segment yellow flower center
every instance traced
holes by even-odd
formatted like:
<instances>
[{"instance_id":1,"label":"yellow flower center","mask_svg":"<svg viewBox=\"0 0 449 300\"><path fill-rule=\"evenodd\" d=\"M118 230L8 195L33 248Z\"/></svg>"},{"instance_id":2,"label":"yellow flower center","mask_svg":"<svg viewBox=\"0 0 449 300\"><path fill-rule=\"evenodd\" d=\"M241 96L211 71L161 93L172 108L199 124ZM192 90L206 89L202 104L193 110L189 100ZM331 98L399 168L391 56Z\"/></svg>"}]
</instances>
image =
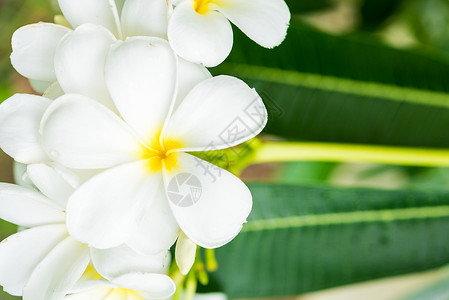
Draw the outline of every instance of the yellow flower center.
<instances>
[{"instance_id":1,"label":"yellow flower center","mask_svg":"<svg viewBox=\"0 0 449 300\"><path fill-rule=\"evenodd\" d=\"M175 169L178 165L178 152L173 151L173 150L181 148L181 142L174 140L165 140L162 144L159 140L160 134L158 134L156 139L151 142L148 147L142 145L142 148L139 154L139 158L143 160L147 160L147 167L149 171L154 172L158 172L163 168L168 171Z\"/></svg>"},{"instance_id":2,"label":"yellow flower center","mask_svg":"<svg viewBox=\"0 0 449 300\"><path fill-rule=\"evenodd\" d=\"M220 5L221 0L194 0L194 9L198 14L203 15L204 15L213 10L212 4Z\"/></svg>"},{"instance_id":3,"label":"yellow flower center","mask_svg":"<svg viewBox=\"0 0 449 300\"><path fill-rule=\"evenodd\" d=\"M83 278L85 278L89 280L97 280L102 278L100 274L98 274L98 273L95 269L90 263L83 274Z\"/></svg>"}]
</instances>

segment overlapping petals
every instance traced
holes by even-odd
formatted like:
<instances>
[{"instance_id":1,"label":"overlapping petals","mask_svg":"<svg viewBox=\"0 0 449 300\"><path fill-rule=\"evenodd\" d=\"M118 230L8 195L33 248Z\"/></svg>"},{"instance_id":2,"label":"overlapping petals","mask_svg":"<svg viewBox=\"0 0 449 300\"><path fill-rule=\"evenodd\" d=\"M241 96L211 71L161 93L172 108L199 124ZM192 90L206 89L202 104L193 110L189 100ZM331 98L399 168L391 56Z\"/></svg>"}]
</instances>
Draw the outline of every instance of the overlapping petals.
<instances>
[{"instance_id":1,"label":"overlapping petals","mask_svg":"<svg viewBox=\"0 0 449 300\"><path fill-rule=\"evenodd\" d=\"M0 189L0 200L1 206L0 217L5 220L29 228L6 239L0 245L0 264L1 268L0 281L5 290L14 295L23 295L24 299L61 299L82 275L90 259L88 249L68 236L65 225L64 208L60 208L60 203L55 202L36 191L9 184L1 184ZM55 190L50 193L64 197L65 193L61 190ZM43 171L40 176L48 174L48 170ZM38 171L34 170L36 176Z\"/></svg>"},{"instance_id":2,"label":"overlapping petals","mask_svg":"<svg viewBox=\"0 0 449 300\"><path fill-rule=\"evenodd\" d=\"M48 86L57 80L64 81L61 85L66 93L76 92L92 96L104 92L103 86L104 82L96 86L103 76L94 76L101 73L105 59L101 60L101 55L106 55L107 51L101 51L109 40L122 40L132 36L145 36L166 38L167 34L168 17L170 9L169 3L165 0L101 0L97 1L83 0L78 1L58 0L60 7L71 28L60 25L47 23L38 23L25 26L17 30L13 35L11 61L15 69L24 76L35 81L37 87ZM86 25L90 25L74 35L72 31ZM72 35L72 37L66 38L62 44L65 35ZM58 46L62 47L57 53ZM99 28L103 28L103 33Z\"/></svg>"},{"instance_id":3,"label":"overlapping petals","mask_svg":"<svg viewBox=\"0 0 449 300\"><path fill-rule=\"evenodd\" d=\"M272 48L279 45L285 38L290 18L290 12L284 0L178 0L173 2L176 6L169 22L168 29L168 38L173 48L178 55L190 61L203 64L209 67L215 66L224 61L231 51L233 43L232 29L229 20L254 41L266 48Z\"/></svg>"},{"instance_id":4,"label":"overlapping petals","mask_svg":"<svg viewBox=\"0 0 449 300\"><path fill-rule=\"evenodd\" d=\"M67 27L46 22L21 27L13 36L11 62L22 75L30 79L36 90L45 91L43 96L17 94L0 104L0 147L16 161L16 177L22 186L0 183L0 217L24 229L0 243L0 283L8 293L28 300L127 299L166 299L175 293L176 286L167 273L171 259L169 249L177 240L176 259L181 274L187 274L194 264L198 245L205 248L217 248L231 241L241 230L252 208L252 196L245 184L233 174L196 157L195 152L226 149L250 140L260 133L267 123L267 111L258 93L242 81L230 76L213 77L204 66L217 66L229 55L233 44L232 23L260 45L269 48L279 45L285 37L290 17L288 8L283 0L58 0Z\"/></svg>"},{"instance_id":5,"label":"overlapping petals","mask_svg":"<svg viewBox=\"0 0 449 300\"><path fill-rule=\"evenodd\" d=\"M73 168L110 168L82 185L69 200L68 215L68 231L78 239L96 248L106 249L125 243L142 253L154 253L157 249L150 242L168 249L175 240L178 226L194 242L204 247L215 248L227 243L237 235L251 210L251 193L236 176L181 151L202 151L211 146L220 149L234 146L257 135L266 124L267 112L258 94L238 79L226 76L210 78L196 84L173 112L174 104L179 100L169 87L177 87L176 57L162 41L150 44L141 39L131 39L115 47L110 53L105 70L105 75L110 94L124 122L94 100L73 95L63 96L55 101L44 116L41 129L45 148L48 153L56 153L51 158ZM182 174L193 176L201 183L202 195L198 202L186 208L167 193L169 183ZM137 231L138 236L152 238L146 243L139 242L139 238L132 238ZM155 221L165 234L159 234L154 231ZM133 152L135 141L139 141L141 151ZM159 53L159 61L150 57L155 53ZM166 193L157 192L162 184ZM236 127L239 135L230 134ZM212 169L217 173L213 176L207 171ZM117 74L123 74L121 83Z\"/></svg>"},{"instance_id":6,"label":"overlapping petals","mask_svg":"<svg viewBox=\"0 0 449 300\"><path fill-rule=\"evenodd\" d=\"M63 26L47 23L39 23L22 27L15 32L12 38L12 47L13 51L11 55L11 62L14 68L22 75L28 78L51 83L56 80L56 76L53 62L56 49L59 41L71 30Z\"/></svg>"},{"instance_id":7,"label":"overlapping petals","mask_svg":"<svg viewBox=\"0 0 449 300\"><path fill-rule=\"evenodd\" d=\"M78 27L72 32L66 35L60 42L54 57L55 70L58 82L65 93L76 93L85 95L96 99L110 108L114 107L106 87L104 77L104 63L110 47L116 40L113 34L105 28L98 25L87 24Z\"/></svg>"},{"instance_id":8,"label":"overlapping petals","mask_svg":"<svg viewBox=\"0 0 449 300\"><path fill-rule=\"evenodd\" d=\"M153 282L142 283L140 289L158 296L169 297L174 291L174 285L170 278L163 274L167 269L169 257L167 252L161 252L151 256L143 256L124 246L106 250L89 249L89 247L72 238L67 232L65 222L65 202L80 181L74 180L74 174L60 166L41 164L28 165L29 176L35 186L42 190L45 195L35 190L10 184L0 184L0 218L26 228L25 230L11 236L3 241L0 245L0 283L9 294L21 296L26 300L52 300L61 299L70 292L85 271L92 257L93 262L103 277L116 283L104 282L115 287L133 284L119 279L128 274L139 272L138 276L159 278L158 280L164 284L165 290L161 287L154 288ZM94 281L94 287L98 282Z\"/></svg>"}]
</instances>

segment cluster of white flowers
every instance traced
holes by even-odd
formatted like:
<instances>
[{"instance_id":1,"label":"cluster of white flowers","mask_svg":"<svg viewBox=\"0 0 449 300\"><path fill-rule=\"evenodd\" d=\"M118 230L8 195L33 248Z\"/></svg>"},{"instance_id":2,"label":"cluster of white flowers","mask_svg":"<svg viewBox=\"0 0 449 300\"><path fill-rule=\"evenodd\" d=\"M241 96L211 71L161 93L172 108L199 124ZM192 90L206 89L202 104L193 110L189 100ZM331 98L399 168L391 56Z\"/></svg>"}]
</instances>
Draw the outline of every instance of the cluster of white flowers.
<instances>
[{"instance_id":1,"label":"cluster of white flowers","mask_svg":"<svg viewBox=\"0 0 449 300\"><path fill-rule=\"evenodd\" d=\"M17 94L0 104L0 147L17 162L25 165L20 185L0 184L0 218L20 226L21 230L0 243L0 283L8 293L30 300L84 299L161 299L170 297L177 287L167 274L171 259L169 250L177 240L176 261L182 274L187 274L194 263L197 245L206 248L217 248L229 242L239 233L251 210L252 198L249 190L239 178L191 154L200 151L225 149L249 140L261 132L267 121L267 113L259 94L239 79L228 76L212 77L206 68L220 64L229 55L233 43L231 22L262 46L273 47L281 43L285 37L290 17L289 9L282 0L58 0L68 26L45 23L32 24L18 29L13 36L11 61L17 71L45 90L42 96Z\"/></svg>"}]
</instances>

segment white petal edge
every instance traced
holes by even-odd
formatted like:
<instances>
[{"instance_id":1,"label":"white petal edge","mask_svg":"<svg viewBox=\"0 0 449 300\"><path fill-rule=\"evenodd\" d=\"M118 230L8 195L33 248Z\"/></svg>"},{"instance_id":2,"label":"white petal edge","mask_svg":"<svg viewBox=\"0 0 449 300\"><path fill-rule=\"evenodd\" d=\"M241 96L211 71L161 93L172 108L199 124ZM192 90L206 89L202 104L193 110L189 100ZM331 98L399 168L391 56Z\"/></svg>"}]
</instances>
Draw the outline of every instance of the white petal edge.
<instances>
[{"instance_id":1,"label":"white petal edge","mask_svg":"<svg viewBox=\"0 0 449 300\"><path fill-rule=\"evenodd\" d=\"M58 0L60 8L68 22L69 22L74 29L83 24L94 24L103 26L113 33L115 35L119 37L120 24L117 23L117 7L114 0L98 0L94 1L90 0L78 0L74 1L70 0Z\"/></svg>"},{"instance_id":2,"label":"white petal edge","mask_svg":"<svg viewBox=\"0 0 449 300\"><path fill-rule=\"evenodd\" d=\"M22 295L22 291L36 267L57 244L64 239L67 235L64 225L48 225L34 228L19 232L9 237L0 243L0 285L2 285L5 291L13 295L18 296Z\"/></svg>"},{"instance_id":3,"label":"white petal edge","mask_svg":"<svg viewBox=\"0 0 449 300\"><path fill-rule=\"evenodd\" d=\"M166 275L161 274L147 273L130 273L121 276L112 280L113 283L123 288L140 291L144 291L151 299L165 299L171 297L174 293L176 289L176 286L172 279Z\"/></svg>"},{"instance_id":4,"label":"white petal edge","mask_svg":"<svg viewBox=\"0 0 449 300\"><path fill-rule=\"evenodd\" d=\"M42 193L60 207L64 209L66 208L68 199L74 191L76 187L71 184L72 179L67 179L65 178L76 177L71 171L57 164L33 164L28 166L27 172L30 179L38 189Z\"/></svg>"},{"instance_id":5,"label":"white petal edge","mask_svg":"<svg viewBox=\"0 0 449 300\"><path fill-rule=\"evenodd\" d=\"M53 202L43 195L36 191L32 190L16 185L4 183L0 183L0 218L17 225L27 227L32 227L42 225L64 223L65 219L63 208L59 207Z\"/></svg>"},{"instance_id":6,"label":"white petal edge","mask_svg":"<svg viewBox=\"0 0 449 300\"><path fill-rule=\"evenodd\" d=\"M167 41L158 38L142 37L128 38L125 42L113 46L107 58L105 72L106 82L113 100L120 114L144 142L151 143L152 139L156 138L160 131L173 103L176 91L177 69L177 58Z\"/></svg>"},{"instance_id":7,"label":"white petal edge","mask_svg":"<svg viewBox=\"0 0 449 300\"><path fill-rule=\"evenodd\" d=\"M272 48L282 43L286 36L291 16L289 9L284 0L261 0L253 1L227 0L223 6L215 5L216 9L222 13L234 24L248 36L257 43L266 48Z\"/></svg>"},{"instance_id":8,"label":"white petal edge","mask_svg":"<svg viewBox=\"0 0 449 300\"><path fill-rule=\"evenodd\" d=\"M216 248L222 246L232 240L240 231L252 209L252 197L250 191L240 179L225 170L219 168L189 154L179 153L179 167L174 171L165 174L165 180L167 187L167 193L173 213L181 229L190 240L204 248ZM190 193L183 193L182 185L190 187ZM181 188L179 192L175 192L176 187Z\"/></svg>"},{"instance_id":9,"label":"white petal edge","mask_svg":"<svg viewBox=\"0 0 449 300\"><path fill-rule=\"evenodd\" d=\"M67 210L67 225L69 233L78 240L100 249L106 249L116 247L124 243L134 231L142 220L145 207L153 201L152 197L162 178L160 174L149 175L145 161L139 161L119 166L105 171L94 177L85 183L70 197Z\"/></svg>"},{"instance_id":10,"label":"white petal edge","mask_svg":"<svg viewBox=\"0 0 449 300\"><path fill-rule=\"evenodd\" d=\"M110 287L115 288L116 286L106 279L102 278L95 269L91 262L81 277L77 282L70 290L69 294L76 293L80 293L100 287Z\"/></svg>"},{"instance_id":11,"label":"white petal edge","mask_svg":"<svg viewBox=\"0 0 449 300\"><path fill-rule=\"evenodd\" d=\"M259 134L267 123L268 115L262 100L256 91L239 79L229 76L218 76L201 82L194 87L168 121L164 134L164 138L177 140L181 142L183 151L199 151L218 150L235 146L249 140Z\"/></svg>"},{"instance_id":12,"label":"white petal edge","mask_svg":"<svg viewBox=\"0 0 449 300\"><path fill-rule=\"evenodd\" d=\"M59 44L55 54L55 70L58 81L65 93L73 93L87 96L101 103L111 109L114 109L114 105L111 99L106 86L104 75L105 60L111 46L117 40L112 33L102 26L90 24L86 24L80 26L70 33L64 36Z\"/></svg>"},{"instance_id":13,"label":"white petal edge","mask_svg":"<svg viewBox=\"0 0 449 300\"><path fill-rule=\"evenodd\" d=\"M113 292L113 288L109 287L96 287L86 291L73 293L64 297L64 300L109 300L109 295ZM119 300L127 300L125 299L116 299ZM115 299L110 299L113 300Z\"/></svg>"},{"instance_id":14,"label":"white petal edge","mask_svg":"<svg viewBox=\"0 0 449 300\"><path fill-rule=\"evenodd\" d=\"M153 255L142 255L134 251L126 245L104 250L92 248L91 251L91 256L93 264L100 275L107 279L115 278L125 274L134 272L147 273L162 273L170 263L171 258L170 253L166 250Z\"/></svg>"},{"instance_id":15,"label":"white petal edge","mask_svg":"<svg viewBox=\"0 0 449 300\"><path fill-rule=\"evenodd\" d=\"M63 298L75 284L82 275L87 267L90 260L88 247L76 241L70 237L67 237L54 248L35 269L30 278L23 291L23 298L37 300L58 300Z\"/></svg>"},{"instance_id":16,"label":"white petal edge","mask_svg":"<svg viewBox=\"0 0 449 300\"><path fill-rule=\"evenodd\" d=\"M178 236L179 227L172 213L167 200L165 192L165 187L161 179L160 185L157 189L157 194L154 195L154 200L145 207L144 214L139 224L132 234L130 239L126 240L126 244L139 253L147 255L159 253L161 251L169 249L175 242Z\"/></svg>"},{"instance_id":17,"label":"white petal edge","mask_svg":"<svg viewBox=\"0 0 449 300\"><path fill-rule=\"evenodd\" d=\"M13 51L10 58L13 66L20 74L28 78L43 81L52 82L56 81L53 62L56 48L59 42L65 34L72 31L64 26L48 23L38 23L22 27L15 31L12 38L12 47Z\"/></svg>"},{"instance_id":18,"label":"white petal edge","mask_svg":"<svg viewBox=\"0 0 449 300\"><path fill-rule=\"evenodd\" d=\"M49 99L39 96L23 94L16 94L0 104L0 146L4 152L19 162L27 164L32 163L38 163L48 161L49 159L42 147L39 129L40 123L44 113L51 103Z\"/></svg>"},{"instance_id":19,"label":"white petal edge","mask_svg":"<svg viewBox=\"0 0 449 300\"><path fill-rule=\"evenodd\" d=\"M193 7L193 1L185 1L176 6L172 15L169 21L168 30L168 38L172 47L179 56L191 62L204 64L207 67L213 67L218 65L224 61L231 51L233 44L233 36L231 24L221 13L214 11L204 15L197 14Z\"/></svg>"},{"instance_id":20,"label":"white petal edge","mask_svg":"<svg viewBox=\"0 0 449 300\"><path fill-rule=\"evenodd\" d=\"M180 58L178 60L178 90L176 99L175 104L173 110L174 111L178 108L180 104L186 97L191 90L198 84L203 81L212 77L211 73L202 65L190 62L184 59Z\"/></svg>"},{"instance_id":21,"label":"white petal edge","mask_svg":"<svg viewBox=\"0 0 449 300\"><path fill-rule=\"evenodd\" d=\"M51 159L67 167L77 169L101 169L132 161L136 158L140 150L140 144L126 125L118 116L99 103L87 97L80 95L71 94L62 96L53 102L43 117L40 130L42 134L43 145Z\"/></svg>"}]
</instances>

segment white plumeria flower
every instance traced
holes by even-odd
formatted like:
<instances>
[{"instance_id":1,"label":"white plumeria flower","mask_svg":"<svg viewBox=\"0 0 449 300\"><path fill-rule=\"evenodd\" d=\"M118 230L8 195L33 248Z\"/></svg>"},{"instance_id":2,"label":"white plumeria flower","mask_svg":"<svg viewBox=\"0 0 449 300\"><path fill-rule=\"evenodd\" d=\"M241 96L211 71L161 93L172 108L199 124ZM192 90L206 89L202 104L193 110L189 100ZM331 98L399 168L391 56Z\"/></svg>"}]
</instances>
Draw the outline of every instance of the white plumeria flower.
<instances>
[{"instance_id":1,"label":"white plumeria flower","mask_svg":"<svg viewBox=\"0 0 449 300\"><path fill-rule=\"evenodd\" d=\"M0 148L15 160L25 164L50 162L51 160L42 148L39 127L43 114L53 100L64 94L61 85L67 92L85 95L97 100L115 110L105 83L104 72L104 63L111 46L117 40L105 27L90 24L80 26L75 30L67 34L58 42L59 47L55 57L55 50L50 51L55 63L39 65L39 63L46 60L39 55L32 61L27 60L26 57L37 51L32 46L26 47L27 43L23 40L23 56L17 57L18 62L25 61L23 67L34 66L38 68L50 68L54 73L54 64L57 69L59 83L55 82L47 89L42 97L23 94L17 94L0 104ZM178 97L182 99L195 84L211 77L210 73L202 66L178 59ZM30 37L41 36L37 33L29 33ZM41 45L47 45L44 39ZM84 4L83 0L75 3ZM131 3L140 2L127 0ZM40 28L36 24L36 31ZM30 30L35 30L32 26Z\"/></svg>"},{"instance_id":2,"label":"white plumeria flower","mask_svg":"<svg viewBox=\"0 0 449 300\"><path fill-rule=\"evenodd\" d=\"M203 64L208 67L216 66L225 60L231 51L233 43L233 35L230 21L234 24L248 36L263 47L272 48L279 45L285 38L291 16L287 4L282 0L173 0L172 3L176 5L169 21L168 30L168 38L173 48L178 55L189 61Z\"/></svg>"},{"instance_id":3,"label":"white plumeria flower","mask_svg":"<svg viewBox=\"0 0 449 300\"><path fill-rule=\"evenodd\" d=\"M156 298L162 298L170 296L176 290L173 282L168 276L161 274L165 271L169 256L166 252L161 252L151 256L144 256L136 253L124 245L108 250L91 249L86 245L75 240L67 232L65 222L65 208L68 199L75 189L72 178L75 174L59 166L44 164L34 164L27 167L29 178L39 191L11 184L0 183L0 218L20 226L26 229L5 239L0 245L0 283L8 293L18 296L23 296L23 300L52 300L61 299L68 293L83 274L92 258L94 266L102 276L111 281L114 286L137 288L151 294ZM135 277L140 280L134 281Z\"/></svg>"},{"instance_id":4,"label":"white plumeria flower","mask_svg":"<svg viewBox=\"0 0 449 300\"><path fill-rule=\"evenodd\" d=\"M169 9L170 7L166 0L75 0L58 0L60 7L66 19L74 29L84 24L100 25L109 33L110 37L106 34L99 36L91 36L92 47L77 53L79 60L90 61L94 63L91 67L91 72L101 72L102 69L95 68L100 62L91 59L92 55L98 52L98 48L104 46L105 40L112 37L116 39L124 39L131 36L152 36L166 38ZM57 46L65 35L72 32L71 28L50 23L38 23L25 26L17 30L14 34L12 40L13 53L11 55L11 63L17 71L24 76L34 81L35 86L47 86L58 79L55 69L59 64L54 62ZM78 65L80 71L85 65Z\"/></svg>"},{"instance_id":5,"label":"white plumeria flower","mask_svg":"<svg viewBox=\"0 0 449 300\"><path fill-rule=\"evenodd\" d=\"M177 238L179 228L195 243L206 248L220 247L230 241L237 235L251 210L252 204L251 193L242 181L227 171L220 169L185 152L205 151L212 146L216 150L231 147L253 138L263 129L267 121L267 112L259 95L240 80L227 76L220 76L202 81L187 93L183 87L179 86L183 99L176 94L177 80L177 58L166 41L146 38L133 38L114 47L107 57L105 71L106 84L121 118L93 99L75 94L62 96L51 105L43 117L41 129L44 148L51 158L68 167L84 169L109 168L81 186L70 198L68 209L68 230L74 237L94 247L104 249L114 247L124 243L145 254L170 248Z\"/></svg>"}]
</instances>

